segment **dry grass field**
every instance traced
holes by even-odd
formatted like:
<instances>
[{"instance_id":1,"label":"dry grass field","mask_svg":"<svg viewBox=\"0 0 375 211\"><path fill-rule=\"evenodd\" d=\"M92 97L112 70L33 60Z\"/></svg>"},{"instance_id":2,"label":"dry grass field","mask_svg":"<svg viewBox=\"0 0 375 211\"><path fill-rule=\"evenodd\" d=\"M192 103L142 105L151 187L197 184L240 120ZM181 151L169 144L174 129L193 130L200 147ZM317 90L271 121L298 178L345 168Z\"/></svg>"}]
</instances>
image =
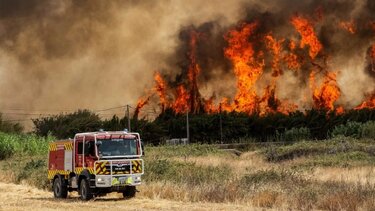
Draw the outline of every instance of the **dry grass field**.
<instances>
[{"instance_id":1,"label":"dry grass field","mask_svg":"<svg viewBox=\"0 0 375 211\"><path fill-rule=\"evenodd\" d=\"M136 198L125 200L118 194L112 194L87 202L81 202L76 194L71 194L67 200L56 200L52 198L52 193L46 190L48 184L45 180L45 156L39 156L25 157L16 155L0 162L0 180L4 183L0 183L0 210L22 210L34 208L41 210L55 209L60 210L71 209L79 206L84 210L101 210L106 208L134 210L175 210L179 209L190 210L270 210L375 210L375 151L371 140L359 140L344 138L335 140L302 142L290 145L261 147L250 150L243 150L242 154L238 156L230 152L217 150L214 146L202 145L150 147L146 148L144 181L140 188Z\"/></svg>"},{"instance_id":2,"label":"dry grass field","mask_svg":"<svg viewBox=\"0 0 375 211\"><path fill-rule=\"evenodd\" d=\"M150 199L143 197L139 197L127 200L122 199L122 195L116 194L111 194L105 197L102 197L89 202L81 202L76 194L71 194L67 200L57 200L52 197L52 193L47 191L38 189L27 185L19 185L7 183L0 183L0 210L71 210L75 209L84 210L158 210L176 210L180 209L189 210L238 210L248 210L250 207L243 205L228 204L220 203L193 203L183 202L161 199Z\"/></svg>"}]
</instances>

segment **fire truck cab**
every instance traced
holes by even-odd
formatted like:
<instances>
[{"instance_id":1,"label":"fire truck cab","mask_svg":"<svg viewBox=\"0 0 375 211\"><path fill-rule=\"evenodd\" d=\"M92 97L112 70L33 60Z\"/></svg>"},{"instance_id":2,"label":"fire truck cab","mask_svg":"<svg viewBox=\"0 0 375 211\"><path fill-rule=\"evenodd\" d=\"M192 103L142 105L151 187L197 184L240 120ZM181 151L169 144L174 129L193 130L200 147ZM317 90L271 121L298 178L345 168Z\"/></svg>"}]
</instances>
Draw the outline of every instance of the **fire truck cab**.
<instances>
[{"instance_id":1,"label":"fire truck cab","mask_svg":"<svg viewBox=\"0 0 375 211\"><path fill-rule=\"evenodd\" d=\"M101 132L77 133L73 139L51 142L49 146L48 178L52 184L52 188L55 198L66 198L69 192L77 190L82 200L89 200L95 196L101 196L111 192L122 192L124 197L134 197L136 193L136 186L141 185L141 177L144 172L144 165L142 157L143 153L142 145L139 133L129 133L125 131L107 132Z\"/></svg>"}]
</instances>

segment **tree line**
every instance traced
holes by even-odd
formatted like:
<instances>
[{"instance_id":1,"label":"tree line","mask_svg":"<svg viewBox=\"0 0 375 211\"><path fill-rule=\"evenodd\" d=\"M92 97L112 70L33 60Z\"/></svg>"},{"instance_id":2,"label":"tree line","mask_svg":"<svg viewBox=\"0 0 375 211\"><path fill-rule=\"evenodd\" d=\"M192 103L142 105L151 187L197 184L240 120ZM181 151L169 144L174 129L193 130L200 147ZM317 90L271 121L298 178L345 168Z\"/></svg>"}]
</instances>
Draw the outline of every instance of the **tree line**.
<instances>
[{"instance_id":1,"label":"tree line","mask_svg":"<svg viewBox=\"0 0 375 211\"><path fill-rule=\"evenodd\" d=\"M288 114L276 113L272 113L265 115L254 114L250 115L242 113L232 112L227 112L211 114L189 114L189 122L190 142L195 143L218 143L222 141L225 143L237 142L241 139L247 139L260 142L277 141L281 138L292 137L300 134L304 137L311 139L324 139L329 137L333 130L339 126L352 122L362 123L375 120L375 110L371 109L353 110L348 111L343 114L339 114L322 110L311 109L304 112L298 111ZM109 131L115 131L127 128L128 121L127 117L120 117L115 115L109 119L102 119L94 112L87 110L80 110L71 113L39 118L33 120L34 126L34 131L37 135L46 136L50 134L60 139L71 138L78 132L98 131L100 128ZM152 121L148 121L142 118L141 119L131 118L131 127L132 131L139 132L145 143L157 145L168 139L175 138L186 138L187 134L186 127L186 114L176 114L171 110L167 109Z\"/></svg>"}]
</instances>

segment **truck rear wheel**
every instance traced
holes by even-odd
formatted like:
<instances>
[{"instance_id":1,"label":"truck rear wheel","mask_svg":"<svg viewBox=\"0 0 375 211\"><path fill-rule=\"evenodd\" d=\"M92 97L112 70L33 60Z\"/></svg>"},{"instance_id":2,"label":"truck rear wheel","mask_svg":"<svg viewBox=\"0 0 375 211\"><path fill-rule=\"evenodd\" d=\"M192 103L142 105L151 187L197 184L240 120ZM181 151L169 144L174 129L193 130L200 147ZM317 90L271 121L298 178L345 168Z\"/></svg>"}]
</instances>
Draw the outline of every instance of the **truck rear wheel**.
<instances>
[{"instance_id":1,"label":"truck rear wheel","mask_svg":"<svg viewBox=\"0 0 375 211\"><path fill-rule=\"evenodd\" d=\"M126 186L124 191L123 194L124 198L130 198L135 197L136 193L136 191L137 191L135 186Z\"/></svg>"},{"instance_id":2,"label":"truck rear wheel","mask_svg":"<svg viewBox=\"0 0 375 211\"><path fill-rule=\"evenodd\" d=\"M93 198L93 195L91 189L87 180L86 179L82 179L80 185L80 198L85 201L89 200Z\"/></svg>"},{"instance_id":3,"label":"truck rear wheel","mask_svg":"<svg viewBox=\"0 0 375 211\"><path fill-rule=\"evenodd\" d=\"M53 186L54 197L57 198L67 198L68 193L67 186L65 179L60 176L59 176L54 179Z\"/></svg>"}]
</instances>

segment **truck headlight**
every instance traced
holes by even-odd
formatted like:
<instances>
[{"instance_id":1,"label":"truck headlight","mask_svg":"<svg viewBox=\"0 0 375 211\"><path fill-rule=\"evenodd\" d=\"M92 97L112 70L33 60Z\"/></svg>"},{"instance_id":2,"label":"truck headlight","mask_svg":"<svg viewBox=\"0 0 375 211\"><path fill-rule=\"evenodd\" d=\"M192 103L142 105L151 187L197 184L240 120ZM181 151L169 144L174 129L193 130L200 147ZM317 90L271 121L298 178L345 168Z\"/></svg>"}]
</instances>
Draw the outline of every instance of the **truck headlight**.
<instances>
[{"instance_id":1,"label":"truck headlight","mask_svg":"<svg viewBox=\"0 0 375 211\"><path fill-rule=\"evenodd\" d=\"M104 184L110 183L110 178L102 177L97 177L96 179L97 183Z\"/></svg>"}]
</instances>

